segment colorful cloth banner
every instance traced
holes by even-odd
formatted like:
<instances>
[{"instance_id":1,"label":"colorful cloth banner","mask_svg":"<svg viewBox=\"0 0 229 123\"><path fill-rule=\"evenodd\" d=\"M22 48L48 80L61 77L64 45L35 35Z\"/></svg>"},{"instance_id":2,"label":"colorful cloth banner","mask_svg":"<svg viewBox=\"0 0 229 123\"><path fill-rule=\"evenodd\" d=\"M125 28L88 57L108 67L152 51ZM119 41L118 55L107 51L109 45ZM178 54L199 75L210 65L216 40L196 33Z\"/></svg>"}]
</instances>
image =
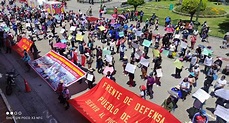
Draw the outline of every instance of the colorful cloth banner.
<instances>
[{"instance_id":1,"label":"colorful cloth banner","mask_svg":"<svg viewBox=\"0 0 229 123\"><path fill-rule=\"evenodd\" d=\"M120 123L182 123L170 113L162 107L149 101L143 99L134 93L122 87L108 78L104 77L100 81L96 86L82 95L73 99L69 100L70 104L88 119L92 123L103 123L107 122Z\"/></svg>"},{"instance_id":2,"label":"colorful cloth banner","mask_svg":"<svg viewBox=\"0 0 229 123\"><path fill-rule=\"evenodd\" d=\"M29 51L31 46L32 46L33 42L26 38L22 38L18 43L13 46L12 47L13 50L17 52L20 56L23 56L23 51L26 50L28 52Z\"/></svg>"},{"instance_id":3,"label":"colorful cloth banner","mask_svg":"<svg viewBox=\"0 0 229 123\"><path fill-rule=\"evenodd\" d=\"M81 78L85 76L85 72L78 67L73 63L64 57L60 55L54 51L51 51L42 57L31 62L30 65L50 86L53 90L56 90L58 85L60 81L63 81L63 83L65 86L69 86L74 83L81 79Z\"/></svg>"}]
</instances>

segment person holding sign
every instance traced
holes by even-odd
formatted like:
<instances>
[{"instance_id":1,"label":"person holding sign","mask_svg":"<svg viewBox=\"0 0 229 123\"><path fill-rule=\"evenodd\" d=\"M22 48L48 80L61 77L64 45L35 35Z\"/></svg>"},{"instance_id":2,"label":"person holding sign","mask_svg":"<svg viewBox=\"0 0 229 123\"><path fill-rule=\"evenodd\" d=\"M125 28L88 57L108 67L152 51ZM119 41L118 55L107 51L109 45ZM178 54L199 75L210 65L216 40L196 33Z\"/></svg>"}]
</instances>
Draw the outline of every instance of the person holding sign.
<instances>
[{"instance_id":1,"label":"person holding sign","mask_svg":"<svg viewBox=\"0 0 229 123\"><path fill-rule=\"evenodd\" d=\"M93 88L93 84L95 81L95 76L93 72L95 71L91 68L90 68L86 76L86 80L88 84L88 88L91 89Z\"/></svg>"}]
</instances>

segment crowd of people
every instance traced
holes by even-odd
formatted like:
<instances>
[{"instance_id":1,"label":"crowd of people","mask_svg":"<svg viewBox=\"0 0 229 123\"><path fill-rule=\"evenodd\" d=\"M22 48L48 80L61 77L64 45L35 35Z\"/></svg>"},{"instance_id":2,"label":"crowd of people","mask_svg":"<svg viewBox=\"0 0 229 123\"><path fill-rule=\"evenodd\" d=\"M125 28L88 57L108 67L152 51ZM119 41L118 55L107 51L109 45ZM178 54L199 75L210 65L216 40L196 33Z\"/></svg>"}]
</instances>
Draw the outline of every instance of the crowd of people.
<instances>
[{"instance_id":1,"label":"crowd of people","mask_svg":"<svg viewBox=\"0 0 229 123\"><path fill-rule=\"evenodd\" d=\"M51 49L66 57L78 66L87 68L88 72L85 78L89 89L93 88L96 77L94 73L97 69L98 73L103 74L110 79L116 81L115 76L116 72L122 72L124 75L129 77L128 83L130 87L135 87L136 85L134 72L128 72L126 68L128 64L137 65L141 70L141 78L147 82L139 87L140 91L140 96L146 100L146 96L153 100L153 85L161 86L164 84L160 80L162 76L163 63L162 54L166 55L169 59L175 59L175 72L172 76L176 78L183 78L179 85L171 89L176 94L171 94L161 105L170 112L177 108L177 103L179 99L186 100L186 97L192 92L192 88L197 86L198 79L202 72L206 76L202 89L210 94L209 89L213 84L213 80L217 80L214 86L214 91L221 89L227 84L226 77L229 73L229 65L223 65L223 61L221 57L213 58L213 48L209 46L195 45L198 40L207 41L209 28L206 22L203 25L201 32L196 31L192 22L184 23L181 19L176 26L172 25L170 16L165 18L165 34L161 35L160 33L154 34L154 30L158 30L159 22L155 12L150 19L143 22L144 11L136 12L132 11L119 13L116 7L112 18L106 18L102 15L106 10L105 6L101 7L100 12L100 18L94 20L90 20L85 13L80 10L78 12L70 11L54 15L53 16L46 11L40 8L32 8L25 4L18 6L14 3L7 4L1 1L2 9L0 17L2 21L1 27L10 27L9 31L3 28L0 43L1 47L5 48L7 53L11 53L11 46L18 42L24 37L34 42L30 50L33 59L39 58L39 51L34 43L38 40L48 40ZM66 109L70 106L67 101L70 97L68 88L63 86L62 81L56 92L59 94L60 103L67 104ZM196 117L205 116L201 106L197 114L193 114L193 122L198 123ZM86 57L86 62L87 66L83 66L78 61L78 55ZM115 68L115 62L122 62L123 71L117 71ZM23 59L27 65L31 59L25 51ZM77 40L76 36L88 34L87 40ZM190 74L185 77L180 76L183 70L188 70ZM56 42L66 44L66 47L62 48L55 46ZM113 68L113 71L103 72L106 66ZM96 46L94 41L100 41L104 46ZM141 59L149 60L148 64L143 64ZM127 56L126 50L132 50L131 55ZM57 28L61 28L61 35L56 32ZM191 64L187 67L183 65L185 61ZM218 78L218 73L222 71L224 75ZM113 58L119 53L119 61ZM205 69L201 71L199 65L204 65ZM152 62L153 68L149 69L149 62ZM92 16L92 8L90 7L88 12ZM91 67L93 63L96 63L96 68ZM69 31L69 27L75 27L73 30ZM224 42L228 42L229 38L226 37ZM93 76L92 79L88 79L88 76ZM199 34L202 39L197 39ZM146 43L147 41L151 43L148 46ZM152 50L153 55L148 53ZM103 51L111 52L107 54ZM133 24L129 24L130 20ZM62 39L66 39L64 43ZM204 121L207 122L207 117Z\"/></svg>"}]
</instances>

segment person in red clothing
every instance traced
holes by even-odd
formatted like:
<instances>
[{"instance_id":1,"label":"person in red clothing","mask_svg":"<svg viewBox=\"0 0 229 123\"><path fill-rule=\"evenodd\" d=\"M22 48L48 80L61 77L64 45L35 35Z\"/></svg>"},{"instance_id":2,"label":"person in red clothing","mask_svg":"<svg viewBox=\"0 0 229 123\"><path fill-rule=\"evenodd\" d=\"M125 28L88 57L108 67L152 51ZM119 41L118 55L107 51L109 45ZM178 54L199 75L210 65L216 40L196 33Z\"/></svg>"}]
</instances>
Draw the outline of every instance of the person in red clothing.
<instances>
[{"instance_id":1,"label":"person in red clothing","mask_svg":"<svg viewBox=\"0 0 229 123\"><path fill-rule=\"evenodd\" d=\"M77 64L78 58L77 51L76 53L76 48L73 48L71 51L71 59L72 57L71 61L76 64Z\"/></svg>"},{"instance_id":2,"label":"person in red clothing","mask_svg":"<svg viewBox=\"0 0 229 123\"><path fill-rule=\"evenodd\" d=\"M191 38L191 49L195 49L194 48L197 38L197 36L196 35L192 35Z\"/></svg>"}]
</instances>

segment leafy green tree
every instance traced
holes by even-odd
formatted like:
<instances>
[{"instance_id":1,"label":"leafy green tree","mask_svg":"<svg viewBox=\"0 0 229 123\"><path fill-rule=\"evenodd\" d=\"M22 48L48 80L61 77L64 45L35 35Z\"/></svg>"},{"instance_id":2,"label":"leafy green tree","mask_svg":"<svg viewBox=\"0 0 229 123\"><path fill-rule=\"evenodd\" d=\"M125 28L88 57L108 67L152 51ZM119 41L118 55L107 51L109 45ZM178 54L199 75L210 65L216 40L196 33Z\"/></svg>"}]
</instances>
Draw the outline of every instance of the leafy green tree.
<instances>
[{"instance_id":1,"label":"leafy green tree","mask_svg":"<svg viewBox=\"0 0 229 123\"><path fill-rule=\"evenodd\" d=\"M134 10L136 10L138 6L144 4L146 2L143 0L127 0L127 2L129 5L133 5L134 6Z\"/></svg>"},{"instance_id":2,"label":"leafy green tree","mask_svg":"<svg viewBox=\"0 0 229 123\"><path fill-rule=\"evenodd\" d=\"M190 15L190 19L191 21L198 8L200 1L201 0L182 0L182 10L187 11ZM202 0L200 7L200 11L202 11L206 9L207 4L207 0Z\"/></svg>"}]
</instances>

